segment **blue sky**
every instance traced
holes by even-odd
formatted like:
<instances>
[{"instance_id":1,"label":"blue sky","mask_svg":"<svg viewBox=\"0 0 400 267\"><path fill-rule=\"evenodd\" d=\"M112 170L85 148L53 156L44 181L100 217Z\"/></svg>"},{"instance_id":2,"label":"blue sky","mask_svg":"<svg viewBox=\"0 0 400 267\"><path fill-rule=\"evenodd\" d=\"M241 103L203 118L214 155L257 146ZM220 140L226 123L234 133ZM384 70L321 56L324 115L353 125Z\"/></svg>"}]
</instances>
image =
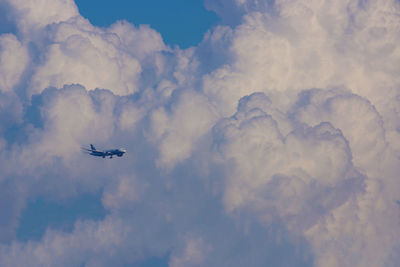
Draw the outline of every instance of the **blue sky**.
<instances>
[{"instance_id":1,"label":"blue sky","mask_svg":"<svg viewBox=\"0 0 400 267\"><path fill-rule=\"evenodd\" d=\"M202 39L205 32L218 23L217 15L213 12L206 10L204 6L203 0L148 0L144 1L140 0L131 0L133 1L119 0L112 1L106 0L100 0L94 5L92 0L76 0L80 13L91 21L94 25L101 26L108 26L118 20L126 20L136 25L143 24L147 24L161 33L166 44L171 45L178 45L182 48L197 45Z\"/></svg>"}]
</instances>

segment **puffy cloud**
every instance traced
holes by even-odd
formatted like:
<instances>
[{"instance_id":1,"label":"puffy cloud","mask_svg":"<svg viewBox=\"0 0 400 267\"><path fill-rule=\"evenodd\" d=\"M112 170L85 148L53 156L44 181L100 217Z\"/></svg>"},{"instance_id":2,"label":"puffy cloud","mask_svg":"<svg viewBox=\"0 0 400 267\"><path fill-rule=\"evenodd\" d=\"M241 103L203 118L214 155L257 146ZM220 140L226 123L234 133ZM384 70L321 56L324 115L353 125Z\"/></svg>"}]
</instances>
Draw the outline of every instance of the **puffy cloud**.
<instances>
[{"instance_id":1,"label":"puffy cloud","mask_svg":"<svg viewBox=\"0 0 400 267\"><path fill-rule=\"evenodd\" d=\"M386 263L394 264L390 259L390 255L398 244L399 229L398 228L398 206L393 200L383 187L381 183L373 180L367 180L367 185L364 194L357 194L356 198L351 199L343 205L333 210L331 214L323 219L317 224L307 231L306 234L313 245L316 255L316 264L319 266L337 266L350 264L357 266L382 266Z\"/></svg>"},{"instance_id":2,"label":"puffy cloud","mask_svg":"<svg viewBox=\"0 0 400 267\"><path fill-rule=\"evenodd\" d=\"M221 121L216 127L215 133L217 149L221 155L223 161L227 162L224 198L226 207L229 212L233 212L242 208L256 210L261 213L263 220L272 221L278 218L283 219L289 226L295 230L307 228L314 223L322 215L334 207L341 204L352 194L362 189L362 176L356 173L352 165L352 154L347 142L340 130L336 129L329 123L323 122L313 127L302 125L297 127L286 135L281 134L278 125L280 123L256 104L263 104L267 106L271 104L265 96L260 94L256 94L241 100L238 111L232 118Z\"/></svg>"},{"instance_id":3,"label":"puffy cloud","mask_svg":"<svg viewBox=\"0 0 400 267\"><path fill-rule=\"evenodd\" d=\"M370 168L376 168L376 164L385 151L387 144L385 137L385 131L382 118L373 105L367 100L355 95L344 92L340 93L336 93L333 91L328 92L319 90L304 92L303 97L304 106L295 111L296 116L298 116L300 121L313 125L326 121L330 122L341 130L349 142L354 157L353 159L356 165L366 171ZM360 137L363 133L369 133L361 139ZM342 115L347 113L347 117Z\"/></svg>"},{"instance_id":4,"label":"puffy cloud","mask_svg":"<svg viewBox=\"0 0 400 267\"><path fill-rule=\"evenodd\" d=\"M107 259L116 252L113 248L121 244L128 229L119 221L106 220L100 223L88 221L76 223L74 232L70 234L62 234L48 229L41 243L29 242L25 244L14 243L7 247L0 248L3 256L0 261L2 266L24 265L39 266L51 266L58 264L62 266L86 264L88 266L106 266ZM97 255L87 262L87 253Z\"/></svg>"},{"instance_id":5,"label":"puffy cloud","mask_svg":"<svg viewBox=\"0 0 400 267\"><path fill-rule=\"evenodd\" d=\"M28 72L30 76L24 77L23 82L27 83L27 96L41 92L49 86L60 88L65 84L78 83L91 90L98 88L106 88L120 95L127 95L137 92L140 85L147 86L140 79L144 67L149 74L154 72L152 79L157 80L164 70L162 51L169 50L165 46L159 33L146 26L135 27L126 22L117 22L109 28L104 29L92 26L89 21L80 16L73 1L7 1L3 0L8 8L8 13L12 13L18 29L16 34L25 46L11 44L8 40L7 49L15 49L6 51L6 36L2 37L2 44L4 53L1 58L8 73L2 82L8 88L18 81L20 74L28 62L27 47L33 54L31 67ZM39 8L44 5L47 8Z\"/></svg>"},{"instance_id":6,"label":"puffy cloud","mask_svg":"<svg viewBox=\"0 0 400 267\"><path fill-rule=\"evenodd\" d=\"M204 80L204 90L226 110L226 116L233 113L238 99L253 92L261 91L276 95L273 101L284 101L281 106L287 105L288 97L278 97L284 91L286 96L293 92L292 100L300 90L315 88L331 88L345 85L354 92L370 100L379 109L385 110L384 103L381 92L392 95L393 100L396 94L393 87L400 82L394 72L398 63L398 54L395 43L398 38L398 29L395 22L397 1L384 1L376 5L368 0L362 7L345 1L339 1L334 5L314 2L292 1L276 1L275 8L276 12L267 12L253 11L245 16L242 24L235 28L231 44L227 46L230 52L230 57L235 59L231 64L227 64L206 76ZM373 24L371 20L380 22L385 21L385 26ZM373 34L381 29L381 38ZM358 25L352 21L353 16L358 18Z\"/></svg>"},{"instance_id":7,"label":"puffy cloud","mask_svg":"<svg viewBox=\"0 0 400 267\"><path fill-rule=\"evenodd\" d=\"M187 237L185 242L185 246L182 251L178 252L177 255L172 255L170 260L169 265L173 267L190 266L198 266L202 265L205 256L203 255L210 249L204 243L201 238L193 238Z\"/></svg>"},{"instance_id":8,"label":"puffy cloud","mask_svg":"<svg viewBox=\"0 0 400 267\"><path fill-rule=\"evenodd\" d=\"M2 214L2 218L0 222L1 227L0 234L0 242L6 242L15 238L15 233L17 229L21 211L25 206L26 191L23 185L19 184L13 184L5 182L1 178L0 183L1 187L0 192L0 207Z\"/></svg>"},{"instance_id":9,"label":"puffy cloud","mask_svg":"<svg viewBox=\"0 0 400 267\"><path fill-rule=\"evenodd\" d=\"M399 136L399 2L394 0L364 1L258 1L248 0L226 1L205 1L206 7L217 12L225 25L218 26L208 32L199 46L184 50L166 47L159 33L147 26L135 26L122 20L106 28L96 27L80 16L73 1L31 1L1 0L0 5L13 17L7 21L16 32L0 35L0 226L0 265L5 266L70 266L78 265L99 266L139 264L153 257L164 259L172 266L248 266L252 265L329 266L395 266L399 244L398 180L400 147ZM20 217L31 201L40 196L58 201L101 191L101 202L107 214L103 220L78 220L70 230L48 228L39 240L22 241L16 239ZM126 146L128 153L117 160L98 160L81 153L80 146L90 143L106 146Z\"/></svg>"},{"instance_id":10,"label":"puffy cloud","mask_svg":"<svg viewBox=\"0 0 400 267\"><path fill-rule=\"evenodd\" d=\"M0 91L4 93L5 92L13 92L14 88L20 80L22 74L27 66L29 58L27 48L22 45L13 34L4 34L0 36L0 71L2 75L0 79Z\"/></svg>"},{"instance_id":11,"label":"puffy cloud","mask_svg":"<svg viewBox=\"0 0 400 267\"><path fill-rule=\"evenodd\" d=\"M192 151L203 136L211 129L218 117L214 108L204 96L193 91L186 91L179 95L177 103L172 106L169 111L164 107L159 108L154 111L151 116L151 139L160 144L159 145L160 154L159 165L169 168L186 159L192 154Z\"/></svg>"},{"instance_id":12,"label":"puffy cloud","mask_svg":"<svg viewBox=\"0 0 400 267\"><path fill-rule=\"evenodd\" d=\"M139 183L130 177L124 177L119 180L118 184L111 184L114 188L104 193L103 198L103 203L106 208L113 209L119 209L124 206L130 203L134 203L142 199L147 187L149 186L148 183L142 183L144 184Z\"/></svg>"},{"instance_id":13,"label":"puffy cloud","mask_svg":"<svg viewBox=\"0 0 400 267\"><path fill-rule=\"evenodd\" d=\"M73 0L64 0L60 1L42 0L38 1L30 0L26 1L18 0L3 0L1 1L7 3L10 8L9 13L10 11L13 15L19 31L25 35L32 35L36 33L36 31L50 24L65 21L71 18L79 15L78 10Z\"/></svg>"},{"instance_id":14,"label":"puffy cloud","mask_svg":"<svg viewBox=\"0 0 400 267\"><path fill-rule=\"evenodd\" d=\"M44 55L45 59L45 63L39 66L32 78L31 87L32 93L39 93L45 88L50 86L61 87L65 84L72 83L79 83L89 89L102 88L109 88L114 92L121 95L125 95L133 93L137 90L139 80L139 76L142 70L140 62L132 55L120 47L121 41L118 36L112 32L108 33L95 28L88 23L88 21L81 18L77 18L67 22L63 22L53 26L47 33L51 35L52 41L48 46Z\"/></svg>"}]
</instances>

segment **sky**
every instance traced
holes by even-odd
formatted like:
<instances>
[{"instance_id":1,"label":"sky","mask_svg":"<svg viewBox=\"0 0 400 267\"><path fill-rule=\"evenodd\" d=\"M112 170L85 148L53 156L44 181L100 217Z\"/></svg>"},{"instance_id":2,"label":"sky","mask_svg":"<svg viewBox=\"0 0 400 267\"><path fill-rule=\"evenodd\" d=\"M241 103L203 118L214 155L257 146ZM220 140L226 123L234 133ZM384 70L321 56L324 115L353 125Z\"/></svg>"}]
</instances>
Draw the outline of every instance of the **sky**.
<instances>
[{"instance_id":1,"label":"sky","mask_svg":"<svg viewBox=\"0 0 400 267\"><path fill-rule=\"evenodd\" d=\"M164 43L171 46L178 45L182 48L186 48L197 45L201 40L206 31L211 29L213 25L217 24L218 18L214 12L206 10L202 0L192 0L190 1L182 0L160 1L162 0L134 1L125 1L121 0L115 1L99 0L94 6L93 1L85 0L79 0L75 2L82 16L89 19L92 24L101 27L107 27L118 20L125 20L136 25L143 24L149 25L156 30L162 35Z\"/></svg>"},{"instance_id":2,"label":"sky","mask_svg":"<svg viewBox=\"0 0 400 267\"><path fill-rule=\"evenodd\" d=\"M126 266L145 267L168 266L398 266L400 261L400 179L400 3L396 0L330 1L274 0L240 0L171 1L168 5L163 1L101 2L64 0L0 0L0 266ZM98 158L82 153L81 148L90 144L102 149L125 147L128 151L122 158Z\"/></svg>"}]
</instances>

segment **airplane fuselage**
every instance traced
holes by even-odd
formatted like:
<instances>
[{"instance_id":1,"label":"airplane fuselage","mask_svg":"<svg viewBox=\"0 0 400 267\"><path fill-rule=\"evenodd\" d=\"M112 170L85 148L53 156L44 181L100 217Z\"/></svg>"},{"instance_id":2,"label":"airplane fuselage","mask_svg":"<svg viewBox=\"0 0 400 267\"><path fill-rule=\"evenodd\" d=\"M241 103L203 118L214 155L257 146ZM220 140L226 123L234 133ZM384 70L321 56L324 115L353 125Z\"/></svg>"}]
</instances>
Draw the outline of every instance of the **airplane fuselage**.
<instances>
[{"instance_id":1,"label":"airplane fuselage","mask_svg":"<svg viewBox=\"0 0 400 267\"><path fill-rule=\"evenodd\" d=\"M96 150L93 145L91 145L91 149L82 148L86 151L92 156L103 157L103 158L108 157L112 158L114 155L120 157L122 157L126 152L126 150L122 148L118 149L114 149L102 151Z\"/></svg>"},{"instance_id":2,"label":"airplane fuselage","mask_svg":"<svg viewBox=\"0 0 400 267\"><path fill-rule=\"evenodd\" d=\"M115 155L119 157L121 157L127 152L121 149L112 149L114 150L98 151L91 151L90 155L102 157L111 157Z\"/></svg>"}]
</instances>

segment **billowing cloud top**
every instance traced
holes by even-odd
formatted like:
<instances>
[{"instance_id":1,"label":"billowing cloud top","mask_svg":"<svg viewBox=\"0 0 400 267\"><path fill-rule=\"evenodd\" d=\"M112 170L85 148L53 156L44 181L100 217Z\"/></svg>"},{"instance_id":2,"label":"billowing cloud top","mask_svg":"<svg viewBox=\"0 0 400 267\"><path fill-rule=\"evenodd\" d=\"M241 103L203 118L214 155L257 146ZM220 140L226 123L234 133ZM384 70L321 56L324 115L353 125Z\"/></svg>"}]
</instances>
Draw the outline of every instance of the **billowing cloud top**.
<instances>
[{"instance_id":1,"label":"billowing cloud top","mask_svg":"<svg viewBox=\"0 0 400 267\"><path fill-rule=\"evenodd\" d=\"M73 0L0 0L0 21L12 31L0 35L0 266L123 266L140 263L153 258L165 259L172 266L395 266L400 262L400 181L400 3L396 0L335 1L267 0L205 1L205 6L220 15L223 24L209 30L199 45L185 50L166 46L159 33L147 26L135 26L122 20L106 28L96 27L80 15ZM25 241L17 238L17 231L26 206L36 198L46 198L55 202L101 191L101 202L106 214L103 219L78 219L70 230L49 227L39 239ZM106 146L126 146L129 154L117 160L94 159L80 153L80 147L90 143Z\"/></svg>"}]
</instances>

